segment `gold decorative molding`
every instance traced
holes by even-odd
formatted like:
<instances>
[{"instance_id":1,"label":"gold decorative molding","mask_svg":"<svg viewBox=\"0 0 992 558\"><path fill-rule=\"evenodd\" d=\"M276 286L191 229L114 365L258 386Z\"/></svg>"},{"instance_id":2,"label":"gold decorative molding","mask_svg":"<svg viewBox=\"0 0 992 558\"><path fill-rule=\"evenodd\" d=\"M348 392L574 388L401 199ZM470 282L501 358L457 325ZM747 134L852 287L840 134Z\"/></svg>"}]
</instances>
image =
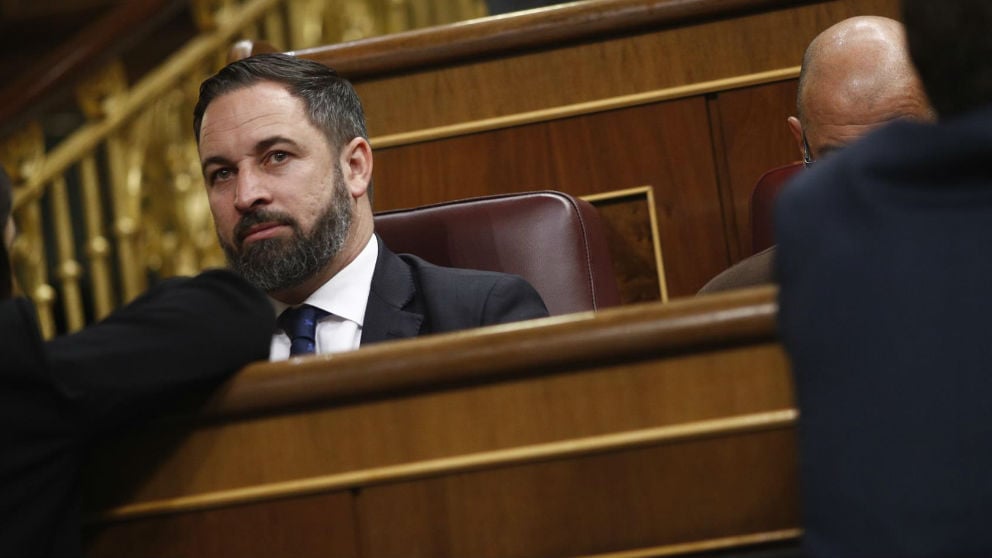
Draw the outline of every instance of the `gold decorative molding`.
<instances>
[{"instance_id":1,"label":"gold decorative molding","mask_svg":"<svg viewBox=\"0 0 992 558\"><path fill-rule=\"evenodd\" d=\"M80 165L81 182L83 198L82 200L86 233L86 257L89 263L92 285L94 313L94 319L101 319L111 312L115 305L112 281L113 272L111 258L111 245L104 228L104 218L96 160L92 153L83 158Z\"/></svg>"},{"instance_id":2,"label":"gold decorative molding","mask_svg":"<svg viewBox=\"0 0 992 558\"><path fill-rule=\"evenodd\" d=\"M430 128L375 137L369 139L374 148L386 148L437 140L493 130L589 114L659 102L781 81L798 77L800 66L786 68L679 86L573 104Z\"/></svg>"},{"instance_id":3,"label":"gold decorative molding","mask_svg":"<svg viewBox=\"0 0 992 558\"><path fill-rule=\"evenodd\" d=\"M580 197L595 206L602 202L610 202L629 198L644 197L649 216L649 222L655 266L657 273L660 301L668 302L668 291L656 208L653 187L648 185L632 188L584 196Z\"/></svg>"},{"instance_id":4,"label":"gold decorative molding","mask_svg":"<svg viewBox=\"0 0 992 558\"><path fill-rule=\"evenodd\" d=\"M738 536L709 539L687 543L661 546L577 557L575 558L646 558L666 556L681 556L701 552L714 551L779 542L798 540L802 534L802 529L785 529L776 531L744 534Z\"/></svg>"},{"instance_id":5,"label":"gold decorative molding","mask_svg":"<svg viewBox=\"0 0 992 558\"><path fill-rule=\"evenodd\" d=\"M115 110L120 99L127 94L127 81L126 74L122 61L113 61L92 74L76 88L76 97L78 105L87 119L91 121L103 118Z\"/></svg>"},{"instance_id":6,"label":"gold decorative molding","mask_svg":"<svg viewBox=\"0 0 992 558\"><path fill-rule=\"evenodd\" d=\"M409 480L414 479L581 456L748 433L788 428L794 425L798 415L795 409L777 410L645 429L478 453L367 469L283 482L278 482L243 488L218 491L171 499L151 501L123 506L106 511L101 519L124 519L237 504Z\"/></svg>"}]
</instances>

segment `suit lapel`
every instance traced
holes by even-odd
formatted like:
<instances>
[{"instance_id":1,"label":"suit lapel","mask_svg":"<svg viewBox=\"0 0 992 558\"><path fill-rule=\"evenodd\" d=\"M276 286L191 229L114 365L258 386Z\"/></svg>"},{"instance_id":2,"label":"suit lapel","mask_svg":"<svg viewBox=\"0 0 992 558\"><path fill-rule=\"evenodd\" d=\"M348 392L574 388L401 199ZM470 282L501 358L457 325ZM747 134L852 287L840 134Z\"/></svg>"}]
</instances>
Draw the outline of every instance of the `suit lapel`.
<instances>
[{"instance_id":1,"label":"suit lapel","mask_svg":"<svg viewBox=\"0 0 992 558\"><path fill-rule=\"evenodd\" d=\"M381 239L376 236L379 249L364 320L361 345L383 341L417 336L420 332L424 317L416 302L416 283L409 266L401 259L385 247Z\"/></svg>"}]
</instances>

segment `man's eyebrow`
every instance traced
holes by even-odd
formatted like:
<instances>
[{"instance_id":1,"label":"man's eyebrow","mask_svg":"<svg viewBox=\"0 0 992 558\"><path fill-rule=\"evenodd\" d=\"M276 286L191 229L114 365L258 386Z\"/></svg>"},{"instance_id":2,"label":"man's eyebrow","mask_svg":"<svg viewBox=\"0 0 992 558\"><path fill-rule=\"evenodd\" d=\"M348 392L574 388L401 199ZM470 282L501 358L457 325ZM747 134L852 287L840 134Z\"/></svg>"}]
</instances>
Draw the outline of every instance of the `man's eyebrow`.
<instances>
[{"instance_id":1,"label":"man's eyebrow","mask_svg":"<svg viewBox=\"0 0 992 558\"><path fill-rule=\"evenodd\" d=\"M256 143L254 150L256 154L263 152L278 144L287 144L292 147L297 148L300 146L293 140L283 136L271 136L273 137L266 138Z\"/></svg>"},{"instance_id":2,"label":"man's eyebrow","mask_svg":"<svg viewBox=\"0 0 992 558\"><path fill-rule=\"evenodd\" d=\"M297 149L300 146L292 139L282 136L273 136L259 141L255 145L253 151L256 155L266 151L275 145L286 144ZM212 156L205 159L201 162L201 171L205 176L207 167L214 164L225 166L230 166L235 163L223 156Z\"/></svg>"},{"instance_id":3,"label":"man's eyebrow","mask_svg":"<svg viewBox=\"0 0 992 558\"><path fill-rule=\"evenodd\" d=\"M234 163L225 157L221 156L212 156L207 158L201 162L201 173L206 177L206 168L211 165L230 166Z\"/></svg>"}]
</instances>

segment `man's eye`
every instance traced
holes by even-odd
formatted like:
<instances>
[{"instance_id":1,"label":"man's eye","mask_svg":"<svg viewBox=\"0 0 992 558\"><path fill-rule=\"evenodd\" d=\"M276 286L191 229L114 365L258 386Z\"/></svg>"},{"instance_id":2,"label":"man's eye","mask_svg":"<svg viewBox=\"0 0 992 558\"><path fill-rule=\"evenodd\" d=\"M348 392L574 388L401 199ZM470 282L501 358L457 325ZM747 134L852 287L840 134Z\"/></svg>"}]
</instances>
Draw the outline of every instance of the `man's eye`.
<instances>
[{"instance_id":1,"label":"man's eye","mask_svg":"<svg viewBox=\"0 0 992 558\"><path fill-rule=\"evenodd\" d=\"M281 163L289 158L289 154L285 152L279 151L275 151L270 156L270 161L277 163Z\"/></svg>"},{"instance_id":2,"label":"man's eye","mask_svg":"<svg viewBox=\"0 0 992 558\"><path fill-rule=\"evenodd\" d=\"M211 180L212 183L226 180L230 178L233 174L230 169L220 169L211 174Z\"/></svg>"}]
</instances>

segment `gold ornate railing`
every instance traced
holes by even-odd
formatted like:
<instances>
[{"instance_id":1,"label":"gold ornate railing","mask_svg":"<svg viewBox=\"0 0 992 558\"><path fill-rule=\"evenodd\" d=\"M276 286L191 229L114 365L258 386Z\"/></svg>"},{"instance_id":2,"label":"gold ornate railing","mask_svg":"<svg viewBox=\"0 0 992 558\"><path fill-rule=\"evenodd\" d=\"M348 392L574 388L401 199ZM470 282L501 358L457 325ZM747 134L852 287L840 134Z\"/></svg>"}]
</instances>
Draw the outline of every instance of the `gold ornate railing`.
<instances>
[{"instance_id":1,"label":"gold ornate railing","mask_svg":"<svg viewBox=\"0 0 992 558\"><path fill-rule=\"evenodd\" d=\"M225 63L230 45L240 39L262 40L281 50L292 50L485 15L482 0L210 0L194 0L194 17L202 33L131 87L120 62L112 62L88 77L75 93L86 123L54 147L48 148L39 123L30 123L0 141L0 160L15 182L14 218L20 232L11 252L21 291L34 300L44 337L79 329L140 294L152 281L223 264L203 190L190 118L200 82Z\"/></svg>"}]
</instances>

